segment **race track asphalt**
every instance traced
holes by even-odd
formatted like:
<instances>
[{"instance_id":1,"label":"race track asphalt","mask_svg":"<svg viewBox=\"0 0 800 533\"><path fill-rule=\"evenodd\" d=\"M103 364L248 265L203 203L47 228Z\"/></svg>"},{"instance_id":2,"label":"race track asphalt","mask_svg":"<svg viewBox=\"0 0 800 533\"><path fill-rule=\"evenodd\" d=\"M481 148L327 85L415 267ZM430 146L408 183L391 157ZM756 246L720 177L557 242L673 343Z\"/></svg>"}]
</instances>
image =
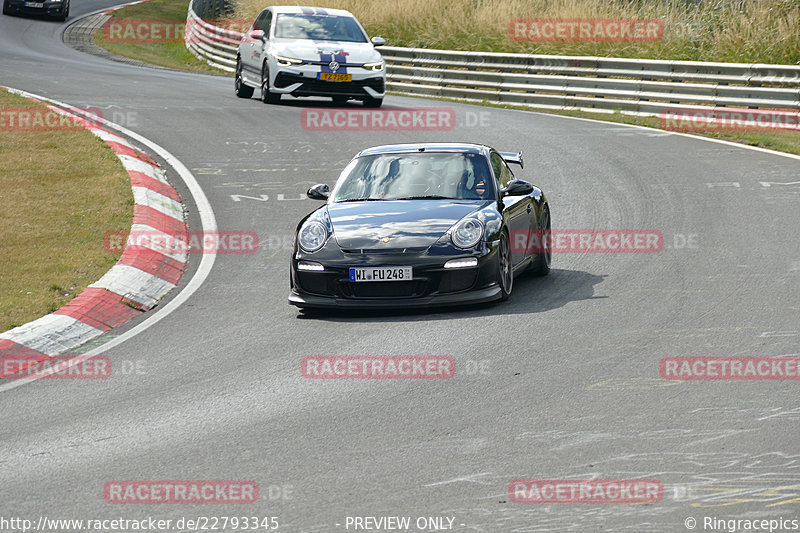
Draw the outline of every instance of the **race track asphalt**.
<instances>
[{"instance_id":1,"label":"race track asphalt","mask_svg":"<svg viewBox=\"0 0 800 533\"><path fill-rule=\"evenodd\" d=\"M390 96L384 108L448 107L455 111L457 126L450 131L317 132L301 127L301 111L331 107L322 101L294 100L271 106L234 97L231 78L135 67L77 52L60 42L65 24L4 15L0 19L0 83L79 106L100 108L105 116L165 147L191 170L207 195L221 230L257 232L261 245L256 254L219 254L207 281L178 311L107 353L117 371L101 380L42 380L0 392L0 517L88 519L219 516L276 516L283 532L345 531L347 516L454 516L453 531L508 532L551 531L685 531L684 518L800 518L800 411L796 381L666 381L659 376L659 361L669 356L774 356L800 353L800 182L800 160L653 130L525 112ZM296 222L319 204L303 197L310 184L334 182L345 162L366 145L421 141L473 141L526 155L522 175L547 192L555 229L654 229L663 232L665 248L659 253L555 253L551 276L517 278L512 299L502 304L408 313L342 313L305 317L287 304L289 245ZM309 355L450 355L458 362L455 378L440 380L309 380L300 376L300 359ZM103 485L113 480L253 480L260 486L260 499L251 505L117 505L104 502ZM582 479L657 479L664 484L663 500L649 505L510 503L507 488L514 479ZM173 171L169 177L187 202L191 230L199 227L190 194ZM113 3L94 0L72 5L73 19Z\"/></svg>"}]
</instances>

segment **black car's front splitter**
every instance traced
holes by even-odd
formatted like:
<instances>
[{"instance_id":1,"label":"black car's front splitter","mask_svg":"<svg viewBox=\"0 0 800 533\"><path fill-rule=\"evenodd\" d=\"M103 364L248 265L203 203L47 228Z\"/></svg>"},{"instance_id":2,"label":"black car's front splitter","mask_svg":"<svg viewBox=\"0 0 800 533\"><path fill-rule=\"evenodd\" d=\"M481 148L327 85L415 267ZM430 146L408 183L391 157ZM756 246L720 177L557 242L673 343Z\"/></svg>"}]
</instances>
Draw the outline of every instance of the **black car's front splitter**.
<instances>
[{"instance_id":1,"label":"black car's front splitter","mask_svg":"<svg viewBox=\"0 0 800 533\"><path fill-rule=\"evenodd\" d=\"M337 308L358 309L365 308L402 309L421 308L456 305L474 304L488 302L499 299L501 295L501 290L499 286L495 285L483 289L459 293L438 295L415 298L388 298L384 299L362 298L336 298L302 294L292 291L289 296L289 303L302 308Z\"/></svg>"}]
</instances>

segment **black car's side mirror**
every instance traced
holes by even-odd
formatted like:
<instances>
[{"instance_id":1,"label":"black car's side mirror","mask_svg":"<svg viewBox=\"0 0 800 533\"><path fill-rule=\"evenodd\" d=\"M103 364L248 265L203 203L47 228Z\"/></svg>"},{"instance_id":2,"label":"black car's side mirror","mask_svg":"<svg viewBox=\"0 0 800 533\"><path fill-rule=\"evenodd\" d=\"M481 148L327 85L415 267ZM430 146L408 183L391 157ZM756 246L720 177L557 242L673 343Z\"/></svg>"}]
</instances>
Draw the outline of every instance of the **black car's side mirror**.
<instances>
[{"instance_id":1,"label":"black car's side mirror","mask_svg":"<svg viewBox=\"0 0 800 533\"><path fill-rule=\"evenodd\" d=\"M534 188L532 184L526 181L518 179L516 179L509 182L508 186L502 189L501 190L501 197L512 196L522 196L531 194L533 192Z\"/></svg>"},{"instance_id":2,"label":"black car's side mirror","mask_svg":"<svg viewBox=\"0 0 800 533\"><path fill-rule=\"evenodd\" d=\"M310 199L321 200L326 200L329 198L330 192L329 186L326 184L317 184L308 189L307 195Z\"/></svg>"}]
</instances>

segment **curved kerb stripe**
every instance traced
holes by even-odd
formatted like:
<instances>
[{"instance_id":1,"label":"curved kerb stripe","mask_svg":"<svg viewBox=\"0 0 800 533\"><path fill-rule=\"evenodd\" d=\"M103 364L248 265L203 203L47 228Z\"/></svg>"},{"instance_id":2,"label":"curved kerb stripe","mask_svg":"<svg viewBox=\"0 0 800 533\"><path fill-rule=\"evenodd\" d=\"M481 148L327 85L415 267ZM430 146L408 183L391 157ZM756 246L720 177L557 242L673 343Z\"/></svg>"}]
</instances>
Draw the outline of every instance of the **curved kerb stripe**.
<instances>
[{"instance_id":1,"label":"curved kerb stripe","mask_svg":"<svg viewBox=\"0 0 800 533\"><path fill-rule=\"evenodd\" d=\"M7 377L12 372L18 372L49 358L69 351L156 306L160 299L176 286L186 266L187 254L183 251L164 253L147 245L126 245L119 261L102 277L57 311L0 334L0 378ZM66 115L100 138L118 157L129 175L135 203L133 221L131 231L175 237L186 237L188 230L179 193L167 182L164 172L151 157L136 148L120 135L58 107L50 105L24 94L29 99L45 105L54 112Z\"/></svg>"}]
</instances>

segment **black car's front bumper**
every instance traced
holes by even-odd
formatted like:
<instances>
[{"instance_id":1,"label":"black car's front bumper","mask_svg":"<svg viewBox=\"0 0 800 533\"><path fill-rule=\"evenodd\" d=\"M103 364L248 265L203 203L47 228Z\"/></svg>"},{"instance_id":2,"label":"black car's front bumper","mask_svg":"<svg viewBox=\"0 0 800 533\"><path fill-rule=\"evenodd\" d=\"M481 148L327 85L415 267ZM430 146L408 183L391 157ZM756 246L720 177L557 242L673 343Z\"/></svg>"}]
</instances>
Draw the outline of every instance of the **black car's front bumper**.
<instances>
[{"instance_id":1,"label":"black car's front bumper","mask_svg":"<svg viewBox=\"0 0 800 533\"><path fill-rule=\"evenodd\" d=\"M455 256L433 256L425 254L403 254L371 255L338 253L336 258L321 259L309 254L294 255L291 267L291 290L288 303L301 307L340 308L413 308L458 305L487 302L500 298L501 290L497 284L498 256L496 248L474 255L478 261L476 267L445 269L443 264ZM412 266L414 279L408 281L354 282L349 280L349 267ZM300 259L319 263L326 267L324 271L298 271L298 263Z\"/></svg>"},{"instance_id":2,"label":"black car's front bumper","mask_svg":"<svg viewBox=\"0 0 800 533\"><path fill-rule=\"evenodd\" d=\"M42 7L30 7L31 2L23 0L6 0L6 4L8 12L18 14L40 15L53 16L55 17L63 15L66 3L65 1L58 2L48 1L38 2L42 3Z\"/></svg>"},{"instance_id":3,"label":"black car's front bumper","mask_svg":"<svg viewBox=\"0 0 800 533\"><path fill-rule=\"evenodd\" d=\"M348 298L328 297L306 294L301 294L292 289L288 302L301 308L346 308L350 309L373 308L389 309L416 308L474 304L488 302L500 299L500 287L495 285L483 289L459 293L439 294L416 298L403 299L389 298L352 299Z\"/></svg>"}]
</instances>

